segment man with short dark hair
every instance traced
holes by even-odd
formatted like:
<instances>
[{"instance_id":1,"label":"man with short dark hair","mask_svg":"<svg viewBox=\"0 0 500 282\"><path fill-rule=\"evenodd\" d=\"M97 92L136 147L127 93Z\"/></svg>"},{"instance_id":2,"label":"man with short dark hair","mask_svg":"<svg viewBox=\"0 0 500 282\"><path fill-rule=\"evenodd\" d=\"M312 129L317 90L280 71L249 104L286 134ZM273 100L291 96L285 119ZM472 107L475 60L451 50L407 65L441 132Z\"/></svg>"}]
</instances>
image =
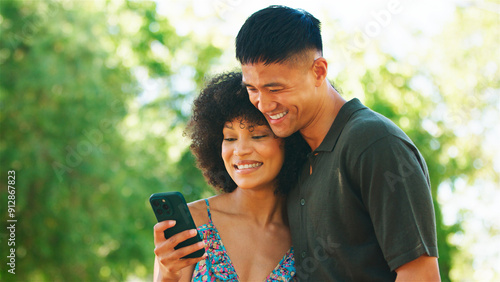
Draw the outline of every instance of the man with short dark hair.
<instances>
[{"instance_id":1,"label":"man with short dark hair","mask_svg":"<svg viewBox=\"0 0 500 282\"><path fill-rule=\"evenodd\" d=\"M322 44L319 21L307 12L282 6L270 6L251 15L241 28L236 39L236 56L242 65L243 83L247 88L251 102L264 114L275 134L280 137L286 137L299 131L312 149L298 181L288 198L287 207L294 248L298 281L364 281L417 280L424 281L439 280L438 255L434 212L426 163L414 144L394 123L363 105L357 98L347 102L327 80L327 62L322 56Z\"/></svg>"}]
</instances>

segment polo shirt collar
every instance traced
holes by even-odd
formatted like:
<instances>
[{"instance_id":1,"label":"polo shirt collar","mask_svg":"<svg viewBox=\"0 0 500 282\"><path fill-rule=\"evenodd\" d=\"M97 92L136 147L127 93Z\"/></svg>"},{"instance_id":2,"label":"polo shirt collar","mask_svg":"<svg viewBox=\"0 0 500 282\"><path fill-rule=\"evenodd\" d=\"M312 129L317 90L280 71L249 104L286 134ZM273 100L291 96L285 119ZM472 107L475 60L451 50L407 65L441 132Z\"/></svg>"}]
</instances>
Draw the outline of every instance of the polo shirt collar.
<instances>
[{"instance_id":1,"label":"polo shirt collar","mask_svg":"<svg viewBox=\"0 0 500 282\"><path fill-rule=\"evenodd\" d=\"M366 109L368 108L362 104L356 97L343 105L339 111L330 129L320 145L315 151L316 152L323 151L327 151L331 152L334 148L341 133L347 122L350 118L353 113L359 110Z\"/></svg>"}]
</instances>

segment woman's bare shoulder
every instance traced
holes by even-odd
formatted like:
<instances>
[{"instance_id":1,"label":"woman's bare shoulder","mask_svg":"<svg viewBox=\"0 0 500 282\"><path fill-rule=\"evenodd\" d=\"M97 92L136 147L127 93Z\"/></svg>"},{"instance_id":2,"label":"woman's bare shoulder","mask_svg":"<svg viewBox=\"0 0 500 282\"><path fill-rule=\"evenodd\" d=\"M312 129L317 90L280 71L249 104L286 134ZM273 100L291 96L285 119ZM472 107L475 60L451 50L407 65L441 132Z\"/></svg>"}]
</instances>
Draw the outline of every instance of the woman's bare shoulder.
<instances>
[{"instance_id":1,"label":"woman's bare shoulder","mask_svg":"<svg viewBox=\"0 0 500 282\"><path fill-rule=\"evenodd\" d=\"M211 213L223 214L227 214L227 194L220 194L208 198L195 201L188 203L189 208L196 225L197 226L203 225L208 223L209 219L208 218L207 205L205 200L209 200L210 209Z\"/></svg>"},{"instance_id":2,"label":"woman's bare shoulder","mask_svg":"<svg viewBox=\"0 0 500 282\"><path fill-rule=\"evenodd\" d=\"M207 207L205 201L205 199L200 199L202 200L199 200L188 203L188 207L189 209L195 224L198 228L200 226L208 223L208 218Z\"/></svg>"}]
</instances>

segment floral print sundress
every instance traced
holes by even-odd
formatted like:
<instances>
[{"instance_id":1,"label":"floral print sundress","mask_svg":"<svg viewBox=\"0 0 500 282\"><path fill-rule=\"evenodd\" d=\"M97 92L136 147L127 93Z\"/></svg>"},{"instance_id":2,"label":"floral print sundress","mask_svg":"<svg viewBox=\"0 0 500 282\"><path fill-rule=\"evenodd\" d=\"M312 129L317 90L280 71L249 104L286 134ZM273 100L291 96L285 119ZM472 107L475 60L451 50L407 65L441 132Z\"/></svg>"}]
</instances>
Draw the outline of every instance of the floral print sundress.
<instances>
[{"instance_id":1,"label":"floral print sundress","mask_svg":"<svg viewBox=\"0 0 500 282\"><path fill-rule=\"evenodd\" d=\"M208 255L207 259L198 262L194 271L192 281L239 281L238 277L233 265L222 242L218 231L212 221L208 199L205 199L209 221L208 223L197 228L205 244L205 250ZM276 267L266 279L265 282L278 281L291 281L295 274L296 269L294 263L293 247L291 247L283 257Z\"/></svg>"}]
</instances>

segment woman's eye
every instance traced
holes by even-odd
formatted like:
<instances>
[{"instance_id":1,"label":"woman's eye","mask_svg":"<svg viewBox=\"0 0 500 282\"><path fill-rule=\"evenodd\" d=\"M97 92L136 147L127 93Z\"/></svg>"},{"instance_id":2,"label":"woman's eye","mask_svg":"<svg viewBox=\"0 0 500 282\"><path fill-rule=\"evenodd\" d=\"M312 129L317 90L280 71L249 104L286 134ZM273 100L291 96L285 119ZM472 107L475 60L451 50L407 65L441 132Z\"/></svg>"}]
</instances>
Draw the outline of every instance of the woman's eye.
<instances>
[{"instance_id":1,"label":"woman's eye","mask_svg":"<svg viewBox=\"0 0 500 282\"><path fill-rule=\"evenodd\" d=\"M230 141L234 141L237 139L235 138L225 138L222 140L230 142Z\"/></svg>"},{"instance_id":2,"label":"woman's eye","mask_svg":"<svg viewBox=\"0 0 500 282\"><path fill-rule=\"evenodd\" d=\"M269 135L256 135L258 136L254 136L251 138L257 139L261 139L266 137Z\"/></svg>"}]
</instances>

